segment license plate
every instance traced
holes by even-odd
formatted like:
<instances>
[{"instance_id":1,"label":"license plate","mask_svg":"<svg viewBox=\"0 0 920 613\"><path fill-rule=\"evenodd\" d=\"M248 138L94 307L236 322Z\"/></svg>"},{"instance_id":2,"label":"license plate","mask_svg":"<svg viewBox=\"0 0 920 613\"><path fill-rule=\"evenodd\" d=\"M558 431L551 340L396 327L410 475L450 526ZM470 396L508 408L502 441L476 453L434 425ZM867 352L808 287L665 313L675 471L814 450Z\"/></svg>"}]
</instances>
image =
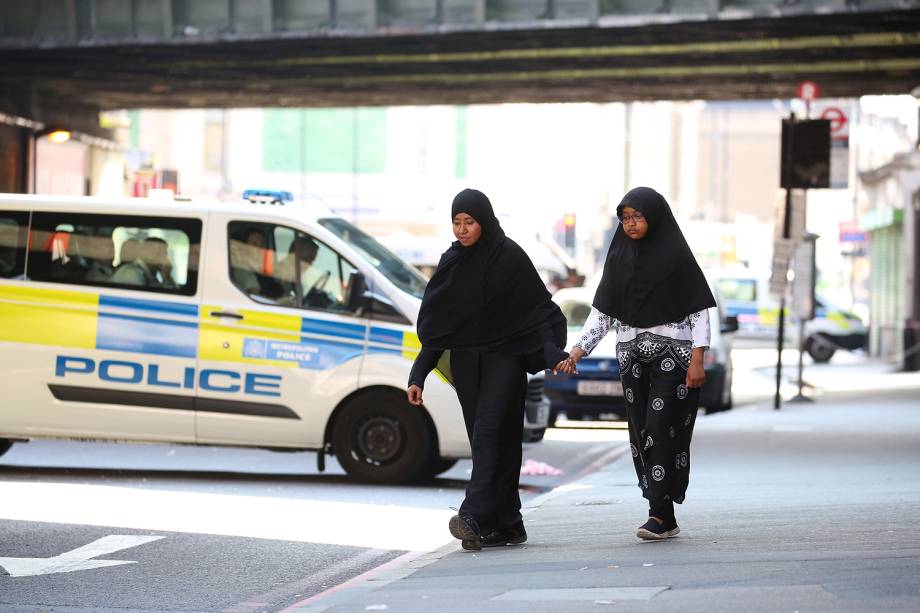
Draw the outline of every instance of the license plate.
<instances>
[{"instance_id":1,"label":"license plate","mask_svg":"<svg viewBox=\"0 0 920 613\"><path fill-rule=\"evenodd\" d=\"M623 391L622 383L619 381L579 381L577 384L577 394L587 396L623 396Z\"/></svg>"}]
</instances>

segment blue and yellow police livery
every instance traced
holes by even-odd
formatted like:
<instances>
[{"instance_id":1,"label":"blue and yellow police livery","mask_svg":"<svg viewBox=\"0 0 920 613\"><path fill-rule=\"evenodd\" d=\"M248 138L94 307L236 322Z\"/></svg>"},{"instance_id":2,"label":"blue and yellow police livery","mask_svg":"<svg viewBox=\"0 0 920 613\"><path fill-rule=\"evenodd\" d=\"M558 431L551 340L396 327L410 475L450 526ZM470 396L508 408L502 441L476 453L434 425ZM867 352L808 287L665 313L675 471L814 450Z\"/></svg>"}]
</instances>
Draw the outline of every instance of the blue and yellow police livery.
<instances>
[{"instance_id":1,"label":"blue and yellow police livery","mask_svg":"<svg viewBox=\"0 0 920 613\"><path fill-rule=\"evenodd\" d=\"M371 482L401 482L432 475L470 452L455 393L443 379L430 378L424 407L411 407L404 398L408 372L420 345L413 329L426 279L363 232L339 217L318 215L259 189L251 202L206 206L170 199L105 200L0 194L0 380L5 391L0 414L0 453L13 441L44 437L250 446L334 453L347 473Z\"/></svg>"}]
</instances>

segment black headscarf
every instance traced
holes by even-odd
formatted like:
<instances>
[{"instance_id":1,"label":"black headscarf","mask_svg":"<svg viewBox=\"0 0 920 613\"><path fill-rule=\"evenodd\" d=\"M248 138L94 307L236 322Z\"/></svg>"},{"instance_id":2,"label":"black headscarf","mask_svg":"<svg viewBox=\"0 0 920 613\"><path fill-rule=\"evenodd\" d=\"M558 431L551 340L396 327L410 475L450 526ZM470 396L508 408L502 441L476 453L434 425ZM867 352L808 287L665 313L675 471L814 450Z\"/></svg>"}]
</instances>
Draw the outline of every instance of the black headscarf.
<instances>
[{"instance_id":1,"label":"black headscarf","mask_svg":"<svg viewBox=\"0 0 920 613\"><path fill-rule=\"evenodd\" d=\"M648 222L648 233L641 239L635 240L628 237L621 226L616 228L604 266L603 274L592 305L602 312L630 326L646 328L681 320L688 315L716 305L708 284L685 239L664 197L653 189L646 187L639 187L628 191L617 208L617 217L621 216L625 207L630 207L642 213Z\"/></svg>"},{"instance_id":2,"label":"black headscarf","mask_svg":"<svg viewBox=\"0 0 920 613\"><path fill-rule=\"evenodd\" d=\"M479 190L465 189L454 198L451 210L452 219L459 213L467 213L480 224L482 231L479 241L467 248L457 241L442 255L437 268L425 291L418 318L418 334L423 347L434 349L486 349L499 347L536 333L549 335L558 347L564 346L564 316L555 304L535 268L523 249L505 235L494 213L489 199ZM556 352L546 351L547 368L565 356L557 346ZM562 338L557 338L561 323Z\"/></svg>"}]
</instances>

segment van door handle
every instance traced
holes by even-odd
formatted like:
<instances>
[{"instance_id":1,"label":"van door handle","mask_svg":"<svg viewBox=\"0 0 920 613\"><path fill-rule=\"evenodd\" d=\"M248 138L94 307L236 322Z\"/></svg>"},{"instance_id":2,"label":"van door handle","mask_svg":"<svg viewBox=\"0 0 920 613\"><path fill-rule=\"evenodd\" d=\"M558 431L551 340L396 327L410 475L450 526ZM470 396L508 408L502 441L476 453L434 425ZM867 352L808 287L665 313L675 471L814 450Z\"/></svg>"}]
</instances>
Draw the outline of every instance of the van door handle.
<instances>
[{"instance_id":1,"label":"van door handle","mask_svg":"<svg viewBox=\"0 0 920 613\"><path fill-rule=\"evenodd\" d=\"M220 317L231 318L235 319L240 320L244 319L244 316L238 313L233 312L217 311L210 312L210 316L215 317Z\"/></svg>"}]
</instances>

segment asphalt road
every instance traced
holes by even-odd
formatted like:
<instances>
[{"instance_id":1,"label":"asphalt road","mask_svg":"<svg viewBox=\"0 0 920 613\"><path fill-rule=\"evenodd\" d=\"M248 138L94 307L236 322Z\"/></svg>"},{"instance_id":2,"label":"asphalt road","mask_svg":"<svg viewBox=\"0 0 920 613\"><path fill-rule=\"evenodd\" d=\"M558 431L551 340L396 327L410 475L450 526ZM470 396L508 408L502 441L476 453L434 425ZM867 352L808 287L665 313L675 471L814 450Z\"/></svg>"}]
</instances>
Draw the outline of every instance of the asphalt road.
<instances>
[{"instance_id":1,"label":"asphalt road","mask_svg":"<svg viewBox=\"0 0 920 613\"><path fill-rule=\"evenodd\" d=\"M0 611L21 613L53 611L278 611L411 551L429 551L451 540L445 526L461 499L471 462L463 461L433 482L411 486L369 486L350 482L332 459L323 475L316 471L314 454L203 447L38 441L14 446L0 461L0 563L12 576L0 576ZM551 429L545 442L526 446L522 486L524 501L603 466L624 449L625 431L616 423L603 428ZM80 568L105 560L128 562L99 568ZM42 574L21 576L31 568Z\"/></svg>"}]
</instances>

